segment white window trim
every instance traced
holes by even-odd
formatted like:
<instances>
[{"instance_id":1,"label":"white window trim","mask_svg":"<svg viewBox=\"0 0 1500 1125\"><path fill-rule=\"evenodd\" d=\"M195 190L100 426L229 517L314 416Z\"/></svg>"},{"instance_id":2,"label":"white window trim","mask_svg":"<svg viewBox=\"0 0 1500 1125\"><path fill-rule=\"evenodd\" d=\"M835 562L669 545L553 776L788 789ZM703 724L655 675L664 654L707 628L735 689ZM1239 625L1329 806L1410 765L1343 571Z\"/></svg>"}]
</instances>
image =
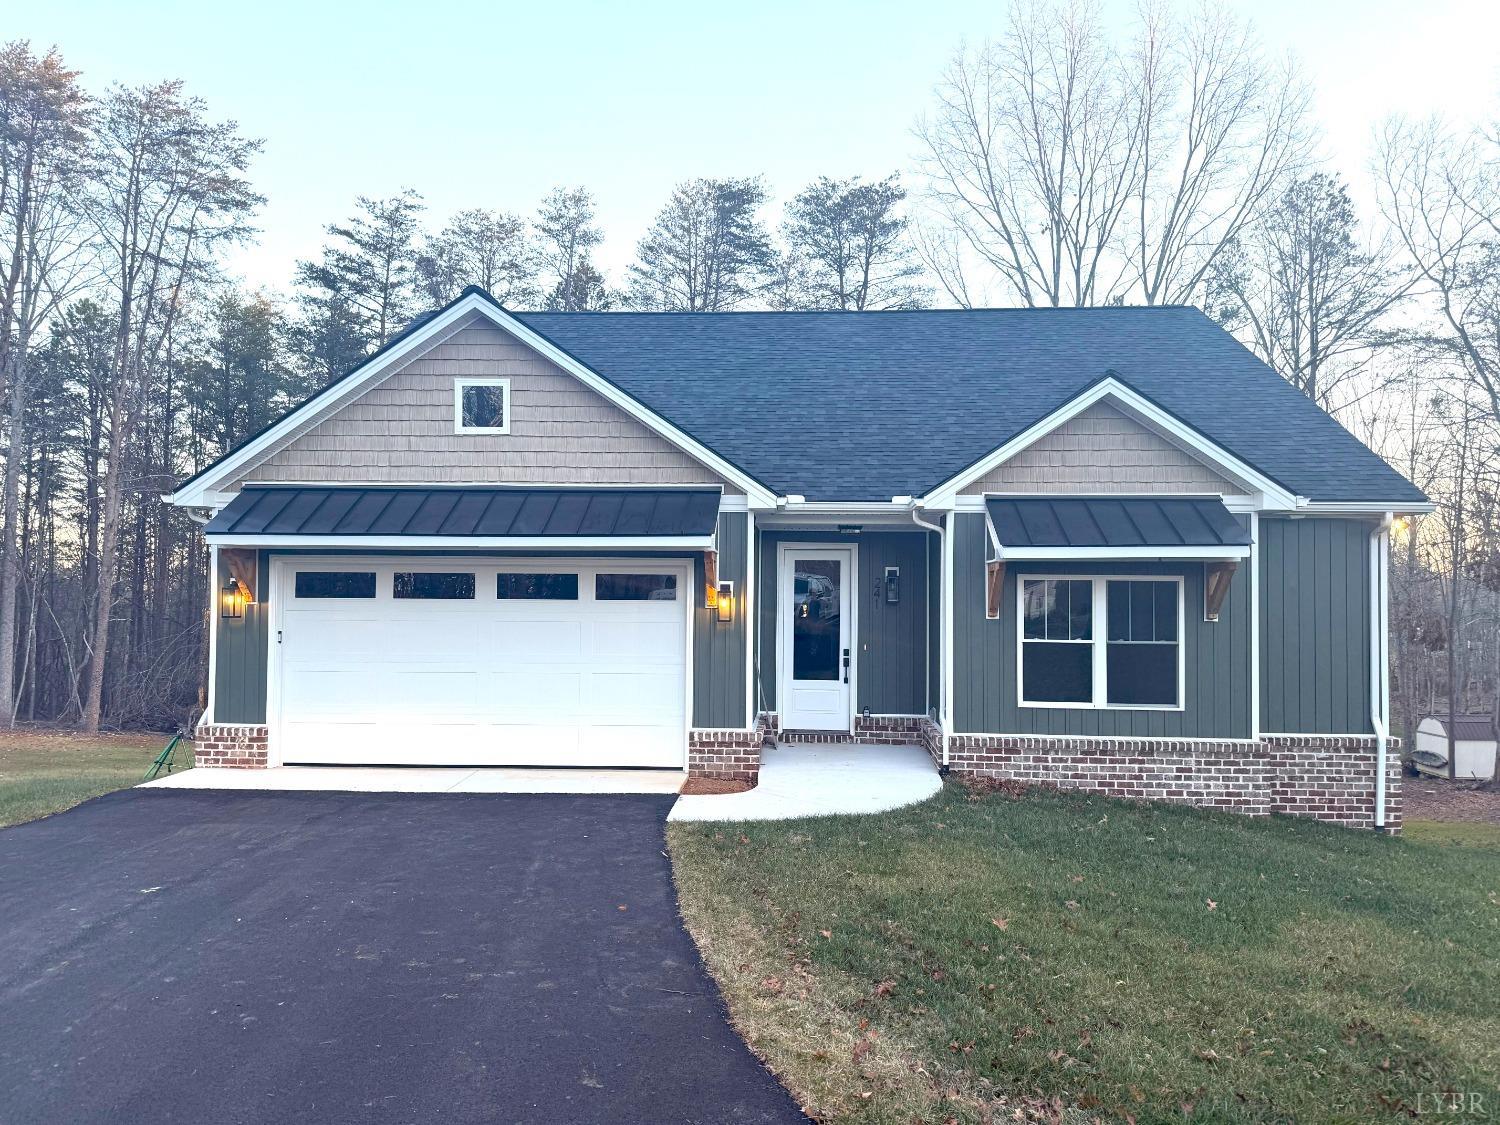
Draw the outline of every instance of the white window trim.
<instances>
[{"instance_id":1,"label":"white window trim","mask_svg":"<svg viewBox=\"0 0 1500 1125\"><path fill-rule=\"evenodd\" d=\"M1016 697L1018 707L1040 709L1075 709L1079 710L1180 712L1185 710L1185 658L1186 650L1185 581L1182 575L1088 574L1025 574L1017 575L1015 636L1016 650ZM1109 704L1108 699L1107 667L1108 633L1107 591L1110 581L1153 582L1176 583L1178 604L1177 677L1177 703L1173 705L1139 704ZM1084 702L1027 701L1024 694L1024 622L1025 586L1028 581L1085 581L1091 584L1092 639L1085 641L1057 641L1049 643L1091 644L1093 700Z\"/></svg>"},{"instance_id":2,"label":"white window trim","mask_svg":"<svg viewBox=\"0 0 1500 1125\"><path fill-rule=\"evenodd\" d=\"M455 434L508 435L511 431L511 394L509 377L477 377L472 376L454 378L454 430ZM498 427L476 427L463 425L463 395L467 388L477 386L500 387L502 391L502 409L504 425Z\"/></svg>"}]
</instances>

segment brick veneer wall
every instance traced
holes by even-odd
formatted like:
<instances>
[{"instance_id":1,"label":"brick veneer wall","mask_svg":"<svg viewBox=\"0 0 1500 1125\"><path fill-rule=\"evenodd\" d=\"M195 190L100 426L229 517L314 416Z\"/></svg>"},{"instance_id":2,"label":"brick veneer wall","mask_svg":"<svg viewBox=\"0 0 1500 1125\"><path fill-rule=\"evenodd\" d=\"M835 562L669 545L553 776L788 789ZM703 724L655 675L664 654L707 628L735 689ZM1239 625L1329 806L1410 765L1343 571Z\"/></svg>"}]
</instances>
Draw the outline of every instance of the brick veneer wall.
<instances>
[{"instance_id":1,"label":"brick veneer wall","mask_svg":"<svg viewBox=\"0 0 1500 1125\"><path fill-rule=\"evenodd\" d=\"M204 724L196 729L193 738L195 766L202 767L265 768L268 764L268 730L267 726Z\"/></svg>"},{"instance_id":2,"label":"brick veneer wall","mask_svg":"<svg viewBox=\"0 0 1500 1125\"><path fill-rule=\"evenodd\" d=\"M762 714L751 729L720 729L698 728L689 731L689 775L695 776L754 782L758 776L762 747L771 729L767 722L767 716Z\"/></svg>"},{"instance_id":3,"label":"brick veneer wall","mask_svg":"<svg viewBox=\"0 0 1500 1125\"><path fill-rule=\"evenodd\" d=\"M1268 751L1273 811L1364 827L1373 827L1373 797L1376 775L1375 747L1373 738L1354 736L1305 735L1301 736L1270 736L1262 739ZM1387 746L1386 831L1399 833L1402 823L1400 740L1390 739Z\"/></svg>"},{"instance_id":4,"label":"brick veneer wall","mask_svg":"<svg viewBox=\"0 0 1500 1125\"><path fill-rule=\"evenodd\" d=\"M956 772L999 777L1120 797L1168 801L1262 817L1273 812L1304 816L1353 827L1373 827L1375 739L1361 736L1283 736L1248 742L1051 737L1015 735L953 735L950 739L950 768ZM1400 753L1396 739L1387 744L1387 832L1400 831Z\"/></svg>"}]
</instances>

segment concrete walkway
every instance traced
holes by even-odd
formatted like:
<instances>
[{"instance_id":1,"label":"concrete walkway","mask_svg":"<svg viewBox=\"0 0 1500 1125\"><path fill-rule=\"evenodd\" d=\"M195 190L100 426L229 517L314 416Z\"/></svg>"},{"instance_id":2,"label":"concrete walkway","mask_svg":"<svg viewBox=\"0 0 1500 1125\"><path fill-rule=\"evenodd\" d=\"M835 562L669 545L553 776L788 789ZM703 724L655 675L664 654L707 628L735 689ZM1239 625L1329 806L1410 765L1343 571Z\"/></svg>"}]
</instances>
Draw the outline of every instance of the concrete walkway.
<instances>
[{"instance_id":1,"label":"concrete walkway","mask_svg":"<svg viewBox=\"0 0 1500 1125\"><path fill-rule=\"evenodd\" d=\"M778 746L764 752L757 786L746 793L680 797L667 818L672 821L756 821L836 814L869 814L897 808L927 799L939 791L942 782L928 753L916 746L867 746L831 743Z\"/></svg>"},{"instance_id":2,"label":"concrete walkway","mask_svg":"<svg viewBox=\"0 0 1500 1125\"><path fill-rule=\"evenodd\" d=\"M521 794L677 794L685 779L685 772L673 770L597 770L571 769L376 767L281 766L266 769L194 768L144 783L137 788L151 788L388 793Z\"/></svg>"}]
</instances>

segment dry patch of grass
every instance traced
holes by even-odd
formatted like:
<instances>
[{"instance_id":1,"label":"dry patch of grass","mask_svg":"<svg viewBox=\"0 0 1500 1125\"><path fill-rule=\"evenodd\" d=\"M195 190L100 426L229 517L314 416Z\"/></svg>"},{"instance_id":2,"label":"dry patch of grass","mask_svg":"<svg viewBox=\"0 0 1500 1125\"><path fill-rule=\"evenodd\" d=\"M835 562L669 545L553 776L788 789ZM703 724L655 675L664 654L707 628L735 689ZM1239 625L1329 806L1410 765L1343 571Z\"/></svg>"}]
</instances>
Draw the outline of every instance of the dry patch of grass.
<instances>
[{"instance_id":1,"label":"dry patch of grass","mask_svg":"<svg viewBox=\"0 0 1500 1125\"><path fill-rule=\"evenodd\" d=\"M1286 819L1260 820L1066 794L973 793L952 785L929 803L883 815L740 826L672 824L669 839L685 918L747 1039L819 1120L859 1123L982 1122L1020 1118L1216 1122L1396 1119L1431 1108L1442 1091L1471 1091L1500 1107L1500 876L1500 854L1480 848L1439 847Z\"/></svg>"},{"instance_id":2,"label":"dry patch of grass","mask_svg":"<svg viewBox=\"0 0 1500 1125\"><path fill-rule=\"evenodd\" d=\"M91 798L138 783L171 736L157 733L103 733L94 735L28 729L0 732L0 828L62 811ZM179 761L188 764L187 750L179 751Z\"/></svg>"}]
</instances>

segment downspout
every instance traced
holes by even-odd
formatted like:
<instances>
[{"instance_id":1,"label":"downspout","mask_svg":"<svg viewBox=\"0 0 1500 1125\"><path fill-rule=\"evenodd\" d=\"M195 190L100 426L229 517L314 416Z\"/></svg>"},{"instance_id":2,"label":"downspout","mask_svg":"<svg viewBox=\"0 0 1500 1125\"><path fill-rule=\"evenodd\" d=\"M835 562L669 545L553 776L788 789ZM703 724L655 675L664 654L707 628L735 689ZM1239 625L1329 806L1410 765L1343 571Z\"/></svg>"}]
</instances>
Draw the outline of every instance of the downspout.
<instances>
[{"instance_id":1,"label":"downspout","mask_svg":"<svg viewBox=\"0 0 1500 1125\"><path fill-rule=\"evenodd\" d=\"M953 571L951 550L952 542L942 521L931 523L921 519L922 501L914 500L909 510L914 524L938 534L940 543L940 557L943 569L940 584L940 607L939 658L940 676L939 723L941 743L941 766L946 771L950 761L951 700L952 696L952 619L951 608Z\"/></svg>"},{"instance_id":2,"label":"downspout","mask_svg":"<svg viewBox=\"0 0 1500 1125\"><path fill-rule=\"evenodd\" d=\"M1388 726L1386 717L1388 690L1388 614L1386 592L1388 575L1387 538L1394 521L1393 513L1387 512L1370 536L1371 640L1371 720L1376 739L1376 768L1374 824L1378 830L1386 827Z\"/></svg>"}]
</instances>

